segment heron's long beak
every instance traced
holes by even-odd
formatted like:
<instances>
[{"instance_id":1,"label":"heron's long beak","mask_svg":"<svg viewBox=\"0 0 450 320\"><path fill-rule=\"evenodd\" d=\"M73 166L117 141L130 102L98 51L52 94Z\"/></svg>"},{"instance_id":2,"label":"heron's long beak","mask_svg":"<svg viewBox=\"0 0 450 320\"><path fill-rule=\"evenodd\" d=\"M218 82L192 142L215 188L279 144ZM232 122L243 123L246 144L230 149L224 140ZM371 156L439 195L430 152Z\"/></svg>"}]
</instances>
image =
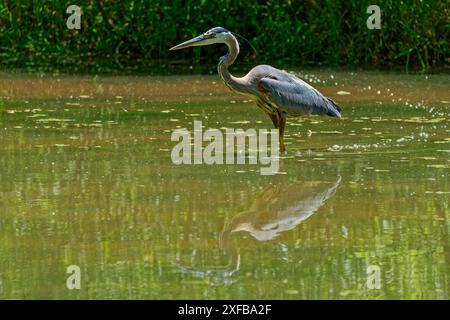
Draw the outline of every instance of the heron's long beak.
<instances>
[{"instance_id":1,"label":"heron's long beak","mask_svg":"<svg viewBox=\"0 0 450 320\"><path fill-rule=\"evenodd\" d=\"M204 41L207 39L203 36L205 35L201 35L189 40L184 42L173 47L169 49L170 51L175 50L183 49L189 47L195 46L199 46L204 45Z\"/></svg>"}]
</instances>

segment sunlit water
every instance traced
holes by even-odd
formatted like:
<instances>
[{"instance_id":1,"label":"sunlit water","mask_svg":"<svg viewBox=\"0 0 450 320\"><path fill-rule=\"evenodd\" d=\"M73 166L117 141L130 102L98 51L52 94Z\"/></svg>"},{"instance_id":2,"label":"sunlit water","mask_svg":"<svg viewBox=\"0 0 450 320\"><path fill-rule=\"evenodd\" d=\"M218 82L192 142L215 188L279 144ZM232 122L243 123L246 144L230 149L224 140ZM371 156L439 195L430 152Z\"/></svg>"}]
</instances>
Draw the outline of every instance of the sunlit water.
<instances>
[{"instance_id":1,"label":"sunlit water","mask_svg":"<svg viewBox=\"0 0 450 320\"><path fill-rule=\"evenodd\" d=\"M299 73L307 80L342 106L344 119L317 117L289 119L286 131L287 155L280 160L280 173L273 176L259 175L260 165L174 165L169 154L176 143L169 139L175 128L192 129L194 120L201 120L206 128L272 128L270 120L248 98L231 93L216 77L81 77L0 75L0 298L133 298L144 299L256 298L317 299L450 298L449 132L450 80L448 75L401 75L370 72L338 72L329 71ZM66 288L67 269L72 264L81 268L81 290ZM369 265L380 271L379 290L373 284Z\"/></svg>"}]
</instances>

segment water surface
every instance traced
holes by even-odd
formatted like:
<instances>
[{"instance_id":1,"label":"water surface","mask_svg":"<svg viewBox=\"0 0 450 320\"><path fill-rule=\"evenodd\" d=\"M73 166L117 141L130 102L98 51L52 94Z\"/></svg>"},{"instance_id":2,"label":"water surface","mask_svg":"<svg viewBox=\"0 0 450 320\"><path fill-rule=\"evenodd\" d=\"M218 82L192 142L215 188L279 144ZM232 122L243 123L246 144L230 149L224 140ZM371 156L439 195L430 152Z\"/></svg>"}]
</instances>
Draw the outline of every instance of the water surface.
<instances>
[{"instance_id":1,"label":"water surface","mask_svg":"<svg viewBox=\"0 0 450 320\"><path fill-rule=\"evenodd\" d=\"M344 119L316 117L289 119L286 131L287 155L280 160L280 173L273 176L260 176L259 165L173 165L170 156L172 131L177 128L193 129L193 120L201 120L206 128L271 128L271 121L246 97L233 94L214 76L152 77L97 77L0 75L0 298L69 298L204 299L222 298L317 299L375 299L450 299L449 131L450 79L448 75L412 75L372 72L315 71L299 72L302 77L342 106ZM82 273L81 290L68 290L66 267L78 264ZM368 266L379 266L381 287L372 289L367 286Z\"/></svg>"}]
</instances>

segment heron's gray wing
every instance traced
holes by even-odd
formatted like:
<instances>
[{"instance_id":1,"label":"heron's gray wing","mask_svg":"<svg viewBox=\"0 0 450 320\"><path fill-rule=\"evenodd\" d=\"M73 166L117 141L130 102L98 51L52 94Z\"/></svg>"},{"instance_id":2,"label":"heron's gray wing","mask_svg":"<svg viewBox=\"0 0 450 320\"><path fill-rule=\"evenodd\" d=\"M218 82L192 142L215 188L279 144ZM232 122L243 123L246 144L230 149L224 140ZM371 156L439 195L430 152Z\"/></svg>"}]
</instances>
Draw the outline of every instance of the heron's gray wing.
<instances>
[{"instance_id":1,"label":"heron's gray wing","mask_svg":"<svg viewBox=\"0 0 450 320\"><path fill-rule=\"evenodd\" d=\"M310 114L325 115L341 118L340 109L335 102L328 98L327 98L307 83L291 75L287 76L285 75L282 77L262 77L259 82L259 87L272 103L276 105L281 110L291 115L308 115Z\"/></svg>"}]
</instances>

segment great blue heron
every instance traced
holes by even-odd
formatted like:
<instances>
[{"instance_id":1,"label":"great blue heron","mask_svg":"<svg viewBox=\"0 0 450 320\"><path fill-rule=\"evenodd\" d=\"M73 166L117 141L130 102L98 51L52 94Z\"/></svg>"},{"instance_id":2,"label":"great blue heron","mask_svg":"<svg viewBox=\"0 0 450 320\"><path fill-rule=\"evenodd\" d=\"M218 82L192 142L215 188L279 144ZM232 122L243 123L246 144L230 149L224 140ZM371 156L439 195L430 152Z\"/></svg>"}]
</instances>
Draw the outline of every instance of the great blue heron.
<instances>
[{"instance_id":1,"label":"great blue heron","mask_svg":"<svg viewBox=\"0 0 450 320\"><path fill-rule=\"evenodd\" d=\"M246 75L240 78L230 74L228 67L232 65L239 53L239 44L233 33L222 27L215 27L196 37L169 49L174 50L183 49L188 47L209 45L217 43L223 43L227 45L229 50L228 53L220 58L218 66L218 73L226 85L235 92L247 95L256 101L257 106L269 115L274 125L279 131L280 151L284 152L285 148L283 139L287 115L292 116L297 116L313 114L322 115L326 115L334 117L341 117L341 108L332 100L324 96L317 90L305 82L294 75L267 65L260 65L255 67Z\"/></svg>"}]
</instances>

